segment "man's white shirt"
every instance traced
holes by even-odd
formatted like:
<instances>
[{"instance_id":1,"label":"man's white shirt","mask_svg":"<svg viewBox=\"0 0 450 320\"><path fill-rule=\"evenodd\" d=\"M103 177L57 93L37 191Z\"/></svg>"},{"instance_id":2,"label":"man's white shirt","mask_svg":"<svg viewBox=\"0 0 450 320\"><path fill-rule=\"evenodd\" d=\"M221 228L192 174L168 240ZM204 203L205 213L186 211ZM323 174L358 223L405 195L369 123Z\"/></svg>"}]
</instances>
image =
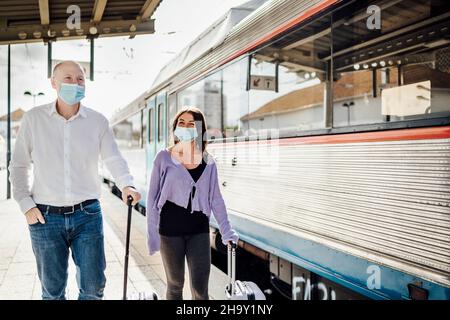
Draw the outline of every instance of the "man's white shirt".
<instances>
[{"instance_id":1,"label":"man's white shirt","mask_svg":"<svg viewBox=\"0 0 450 320\"><path fill-rule=\"evenodd\" d=\"M130 173L126 162L119 150L108 121L102 114L80 104L80 108L76 115L67 120L56 111L56 100L52 103L36 107L28 111L22 119L9 168L14 198L18 203L23 213L36 206L36 203L58 206L70 206L89 199L98 199L101 194L101 180L98 173L99 155L121 190L125 187L134 185L133 178ZM33 165L33 184L30 189L29 174L32 163Z\"/></svg>"}]
</instances>

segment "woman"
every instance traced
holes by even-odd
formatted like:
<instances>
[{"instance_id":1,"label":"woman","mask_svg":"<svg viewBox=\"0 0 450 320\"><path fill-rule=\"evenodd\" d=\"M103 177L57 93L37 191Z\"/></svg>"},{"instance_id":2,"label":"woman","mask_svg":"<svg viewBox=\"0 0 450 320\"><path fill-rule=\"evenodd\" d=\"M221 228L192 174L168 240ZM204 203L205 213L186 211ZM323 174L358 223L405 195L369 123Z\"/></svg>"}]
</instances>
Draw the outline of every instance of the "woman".
<instances>
[{"instance_id":1,"label":"woman","mask_svg":"<svg viewBox=\"0 0 450 320\"><path fill-rule=\"evenodd\" d=\"M219 189L216 165L212 156L206 152L207 126L204 116L197 107L188 107L179 111L175 117L171 130L174 143L168 148L162 150L155 156L147 200L148 243L150 255L160 250L167 279L167 287L166 298L170 300L182 300L185 268L185 256L187 261L190 275L192 298L196 300L208 300L208 285L211 261L210 253L209 220L211 210L217 221L224 245L230 241L237 242L238 236L229 223L225 204Z\"/></svg>"}]
</instances>

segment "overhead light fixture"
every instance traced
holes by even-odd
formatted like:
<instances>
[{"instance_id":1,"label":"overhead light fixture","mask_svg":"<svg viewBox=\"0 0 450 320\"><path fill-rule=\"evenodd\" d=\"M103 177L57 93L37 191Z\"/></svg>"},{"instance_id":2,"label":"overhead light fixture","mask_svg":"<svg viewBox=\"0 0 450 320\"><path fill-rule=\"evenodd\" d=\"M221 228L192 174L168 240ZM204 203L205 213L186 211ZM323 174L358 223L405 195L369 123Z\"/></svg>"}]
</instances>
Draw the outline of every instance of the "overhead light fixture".
<instances>
[{"instance_id":1,"label":"overhead light fixture","mask_svg":"<svg viewBox=\"0 0 450 320\"><path fill-rule=\"evenodd\" d=\"M368 69L369 67L369 65L368 64L364 64L363 67L364 69Z\"/></svg>"},{"instance_id":2,"label":"overhead light fixture","mask_svg":"<svg viewBox=\"0 0 450 320\"><path fill-rule=\"evenodd\" d=\"M354 66L354 70L359 70L360 69L360 65L359 64L355 64Z\"/></svg>"},{"instance_id":3,"label":"overhead light fixture","mask_svg":"<svg viewBox=\"0 0 450 320\"><path fill-rule=\"evenodd\" d=\"M131 24L129 28L129 31L132 32L136 32L137 29L135 25L133 24Z\"/></svg>"},{"instance_id":4,"label":"overhead light fixture","mask_svg":"<svg viewBox=\"0 0 450 320\"><path fill-rule=\"evenodd\" d=\"M376 68L378 64L375 62L374 62L370 65L374 68Z\"/></svg>"},{"instance_id":5,"label":"overhead light fixture","mask_svg":"<svg viewBox=\"0 0 450 320\"><path fill-rule=\"evenodd\" d=\"M47 33L48 36L51 37L55 37L56 35L56 31L49 29Z\"/></svg>"},{"instance_id":6,"label":"overhead light fixture","mask_svg":"<svg viewBox=\"0 0 450 320\"><path fill-rule=\"evenodd\" d=\"M27 38L27 33L23 31L20 31L18 34L19 39L24 40Z\"/></svg>"},{"instance_id":7,"label":"overhead light fixture","mask_svg":"<svg viewBox=\"0 0 450 320\"><path fill-rule=\"evenodd\" d=\"M308 80L310 78L310 74L306 72L304 76L304 78Z\"/></svg>"},{"instance_id":8,"label":"overhead light fixture","mask_svg":"<svg viewBox=\"0 0 450 320\"><path fill-rule=\"evenodd\" d=\"M63 29L61 32L61 33L64 37L68 37L70 34L70 30L66 29Z\"/></svg>"},{"instance_id":9,"label":"overhead light fixture","mask_svg":"<svg viewBox=\"0 0 450 320\"><path fill-rule=\"evenodd\" d=\"M316 72L312 72L311 75L312 78L315 78L316 76Z\"/></svg>"},{"instance_id":10,"label":"overhead light fixture","mask_svg":"<svg viewBox=\"0 0 450 320\"><path fill-rule=\"evenodd\" d=\"M391 67L393 65L393 61L391 60L389 60L388 63Z\"/></svg>"},{"instance_id":11,"label":"overhead light fixture","mask_svg":"<svg viewBox=\"0 0 450 320\"><path fill-rule=\"evenodd\" d=\"M109 27L105 27L104 29L103 27L103 33L107 34L111 32L111 29Z\"/></svg>"},{"instance_id":12,"label":"overhead light fixture","mask_svg":"<svg viewBox=\"0 0 450 320\"><path fill-rule=\"evenodd\" d=\"M89 29L89 33L92 35L93 35L97 34L98 30L95 26L91 26Z\"/></svg>"},{"instance_id":13,"label":"overhead light fixture","mask_svg":"<svg viewBox=\"0 0 450 320\"><path fill-rule=\"evenodd\" d=\"M84 34L84 30L82 29L76 29L76 33L78 36L82 36Z\"/></svg>"},{"instance_id":14,"label":"overhead light fixture","mask_svg":"<svg viewBox=\"0 0 450 320\"><path fill-rule=\"evenodd\" d=\"M40 31L34 31L33 34L34 38L38 39L41 38L42 34Z\"/></svg>"},{"instance_id":15,"label":"overhead light fixture","mask_svg":"<svg viewBox=\"0 0 450 320\"><path fill-rule=\"evenodd\" d=\"M381 67L385 67L386 66L386 62L384 61L380 61L380 65Z\"/></svg>"}]
</instances>

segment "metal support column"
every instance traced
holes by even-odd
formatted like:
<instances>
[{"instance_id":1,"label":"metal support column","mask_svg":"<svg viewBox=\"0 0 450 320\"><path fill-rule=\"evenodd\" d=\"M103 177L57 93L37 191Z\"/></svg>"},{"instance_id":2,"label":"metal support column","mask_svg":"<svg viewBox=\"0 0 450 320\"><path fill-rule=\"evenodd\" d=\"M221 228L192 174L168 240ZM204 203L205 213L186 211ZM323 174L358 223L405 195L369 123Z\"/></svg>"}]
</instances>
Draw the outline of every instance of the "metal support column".
<instances>
[{"instance_id":1,"label":"metal support column","mask_svg":"<svg viewBox=\"0 0 450 320\"><path fill-rule=\"evenodd\" d=\"M93 81L94 81L94 39L92 36L90 39L90 80Z\"/></svg>"},{"instance_id":2,"label":"metal support column","mask_svg":"<svg viewBox=\"0 0 450 320\"><path fill-rule=\"evenodd\" d=\"M8 44L7 68L7 125L7 193L6 198L9 199L11 198L11 185L9 180L10 176L9 166L11 159L11 46L12 45Z\"/></svg>"},{"instance_id":3,"label":"metal support column","mask_svg":"<svg viewBox=\"0 0 450 320\"><path fill-rule=\"evenodd\" d=\"M333 91L334 71L333 64L334 66L333 51L333 27L330 36L330 55L331 59L327 62L326 69L326 73L324 99L324 109L323 113L324 117L324 128L333 128ZM333 18L330 14L330 26L333 26Z\"/></svg>"},{"instance_id":4,"label":"metal support column","mask_svg":"<svg viewBox=\"0 0 450 320\"><path fill-rule=\"evenodd\" d=\"M47 42L48 49L47 60L48 74L48 78L51 78L52 74L52 42L50 41Z\"/></svg>"}]
</instances>

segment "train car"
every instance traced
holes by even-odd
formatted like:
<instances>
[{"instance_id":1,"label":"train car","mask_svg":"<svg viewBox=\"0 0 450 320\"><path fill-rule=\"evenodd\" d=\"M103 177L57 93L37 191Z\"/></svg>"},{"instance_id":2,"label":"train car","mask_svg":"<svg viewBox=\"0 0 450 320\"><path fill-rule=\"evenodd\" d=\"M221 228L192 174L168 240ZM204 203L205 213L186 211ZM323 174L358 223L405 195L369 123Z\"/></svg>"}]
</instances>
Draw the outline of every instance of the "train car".
<instances>
[{"instance_id":1,"label":"train car","mask_svg":"<svg viewBox=\"0 0 450 320\"><path fill-rule=\"evenodd\" d=\"M226 202L232 224L240 236L240 246L255 256L266 259L272 284L291 299L450 299L450 7L447 0L378 0L372 1L304 0L254 0L233 9L204 32L162 69L150 89L116 114L111 122L124 153L131 156L130 166L138 166L134 174L139 180L139 188L145 193L155 154L169 143L168 126L176 111L185 105L194 105L204 110L209 126L209 151L217 160L221 189ZM211 220L213 247L219 251L220 241L216 223ZM139 207L145 208L145 196Z\"/></svg>"}]
</instances>

